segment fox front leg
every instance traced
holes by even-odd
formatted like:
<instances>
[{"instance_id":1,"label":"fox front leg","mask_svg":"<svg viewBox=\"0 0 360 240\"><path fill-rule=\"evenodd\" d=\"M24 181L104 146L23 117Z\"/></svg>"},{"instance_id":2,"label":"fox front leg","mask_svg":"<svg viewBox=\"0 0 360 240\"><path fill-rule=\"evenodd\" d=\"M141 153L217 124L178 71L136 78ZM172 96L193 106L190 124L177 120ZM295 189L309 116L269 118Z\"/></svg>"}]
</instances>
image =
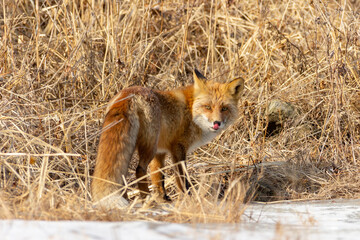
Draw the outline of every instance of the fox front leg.
<instances>
[{"instance_id":1,"label":"fox front leg","mask_svg":"<svg viewBox=\"0 0 360 240\"><path fill-rule=\"evenodd\" d=\"M182 168L185 167L186 167L186 150L183 144L175 144L171 151L173 163L177 164L177 171L178 173L176 177L177 184L180 189L184 192L189 190L190 186L190 185L184 173L187 170ZM181 163L183 160L184 164Z\"/></svg>"}]
</instances>

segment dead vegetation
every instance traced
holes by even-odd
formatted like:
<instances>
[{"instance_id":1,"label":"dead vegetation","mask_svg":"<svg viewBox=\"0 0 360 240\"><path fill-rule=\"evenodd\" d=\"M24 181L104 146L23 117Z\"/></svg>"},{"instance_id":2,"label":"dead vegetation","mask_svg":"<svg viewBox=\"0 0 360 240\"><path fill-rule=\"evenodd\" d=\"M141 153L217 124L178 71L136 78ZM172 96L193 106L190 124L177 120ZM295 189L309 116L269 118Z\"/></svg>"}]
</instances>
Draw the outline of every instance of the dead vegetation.
<instances>
[{"instance_id":1,"label":"dead vegetation","mask_svg":"<svg viewBox=\"0 0 360 240\"><path fill-rule=\"evenodd\" d=\"M356 1L293 0L289 1L152 1L42 0L30 1L0 1L0 218L111 220L160 220L178 222L239 222L243 202L252 200L265 201L342 198L358 198L360 194L359 164L360 100L359 63L360 37L360 3ZM133 85L141 85L162 90L191 84L193 68L197 68L210 79L222 81L238 76L246 78L246 87L241 106L241 113L236 124L214 141L189 155L188 173L194 185L191 196L180 194L175 189L172 169L166 170L167 189L174 201L172 205L134 204L122 211L106 212L92 208L89 187L106 102L122 88ZM296 114L284 115L281 109L269 112L270 102L286 103L296 110ZM127 181L131 187L132 174Z\"/></svg>"}]
</instances>

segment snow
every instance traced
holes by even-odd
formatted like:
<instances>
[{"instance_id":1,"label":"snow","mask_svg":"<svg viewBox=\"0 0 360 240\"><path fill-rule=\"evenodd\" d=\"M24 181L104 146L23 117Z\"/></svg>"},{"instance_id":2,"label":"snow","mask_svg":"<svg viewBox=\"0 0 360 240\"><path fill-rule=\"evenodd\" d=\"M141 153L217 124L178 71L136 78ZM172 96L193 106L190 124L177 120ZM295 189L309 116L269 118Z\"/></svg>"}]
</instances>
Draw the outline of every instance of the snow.
<instances>
[{"instance_id":1,"label":"snow","mask_svg":"<svg viewBox=\"0 0 360 240\"><path fill-rule=\"evenodd\" d=\"M0 239L8 240L27 239L42 240L75 239L80 240L85 239L89 240L106 239L116 240L121 239L152 239L156 240L169 239L218 239L222 240L243 239L295 239L299 240L306 239L360 239L360 200L334 200L330 201L313 201L296 203L292 202L276 204L249 204L239 224L181 224L158 222L144 222L140 221L130 222L50 221L3 220L0 220Z\"/></svg>"},{"instance_id":2,"label":"snow","mask_svg":"<svg viewBox=\"0 0 360 240\"><path fill-rule=\"evenodd\" d=\"M281 239L360 239L360 200L333 200L329 201L315 201L296 203L288 203L261 205L254 204L250 205L245 214L251 218L247 221L250 224L254 222L261 226L273 228L273 236L282 236Z\"/></svg>"}]
</instances>

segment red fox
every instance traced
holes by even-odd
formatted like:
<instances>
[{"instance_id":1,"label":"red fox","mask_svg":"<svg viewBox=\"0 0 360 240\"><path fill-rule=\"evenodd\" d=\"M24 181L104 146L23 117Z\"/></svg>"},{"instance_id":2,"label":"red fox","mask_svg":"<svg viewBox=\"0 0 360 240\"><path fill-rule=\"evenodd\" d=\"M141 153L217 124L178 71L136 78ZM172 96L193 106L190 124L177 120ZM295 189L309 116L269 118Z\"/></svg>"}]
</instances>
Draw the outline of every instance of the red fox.
<instances>
[{"instance_id":1,"label":"red fox","mask_svg":"<svg viewBox=\"0 0 360 240\"><path fill-rule=\"evenodd\" d=\"M202 74L194 70L194 84L186 87L168 91L160 91L137 86L124 89L114 96L108 105L101 135L92 183L92 195L94 201L99 201L108 205L123 207L128 203L121 195L125 195L121 190L133 153L137 148L139 156L139 161L135 177L140 178L146 175L148 164L150 167L150 175L152 183L157 191L165 200L169 200L164 187L162 174L159 170L164 166L165 154L170 153L175 164L185 160L187 153L209 142L232 123L236 119L238 111L237 107L240 96L244 87L244 82L243 78L237 78L228 83L223 84L207 80ZM180 189L189 188L183 172L182 165L178 164L177 168L178 172L177 183ZM147 181L139 181L138 186L142 193L149 193Z\"/></svg>"}]
</instances>

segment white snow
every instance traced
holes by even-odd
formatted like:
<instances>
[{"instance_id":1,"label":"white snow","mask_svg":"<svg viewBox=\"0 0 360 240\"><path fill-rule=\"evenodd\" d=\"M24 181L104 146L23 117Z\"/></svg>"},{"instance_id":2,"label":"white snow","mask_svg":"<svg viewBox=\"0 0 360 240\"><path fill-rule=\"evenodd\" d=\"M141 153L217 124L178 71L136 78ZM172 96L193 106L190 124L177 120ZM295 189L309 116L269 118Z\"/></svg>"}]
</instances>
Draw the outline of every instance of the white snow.
<instances>
[{"instance_id":1,"label":"white snow","mask_svg":"<svg viewBox=\"0 0 360 240\"><path fill-rule=\"evenodd\" d=\"M333 200L329 201L313 201L296 203L292 202L277 204L249 204L239 224L179 224L159 222L107 222L63 221L37 221L15 220L0 220L0 240L32 239L41 240L75 239L79 240L86 239L94 240L107 239L115 240L126 239L152 239L156 240L169 239L217 239L221 240L244 239L294 239L298 240L307 239L360 239L360 200Z\"/></svg>"}]
</instances>

